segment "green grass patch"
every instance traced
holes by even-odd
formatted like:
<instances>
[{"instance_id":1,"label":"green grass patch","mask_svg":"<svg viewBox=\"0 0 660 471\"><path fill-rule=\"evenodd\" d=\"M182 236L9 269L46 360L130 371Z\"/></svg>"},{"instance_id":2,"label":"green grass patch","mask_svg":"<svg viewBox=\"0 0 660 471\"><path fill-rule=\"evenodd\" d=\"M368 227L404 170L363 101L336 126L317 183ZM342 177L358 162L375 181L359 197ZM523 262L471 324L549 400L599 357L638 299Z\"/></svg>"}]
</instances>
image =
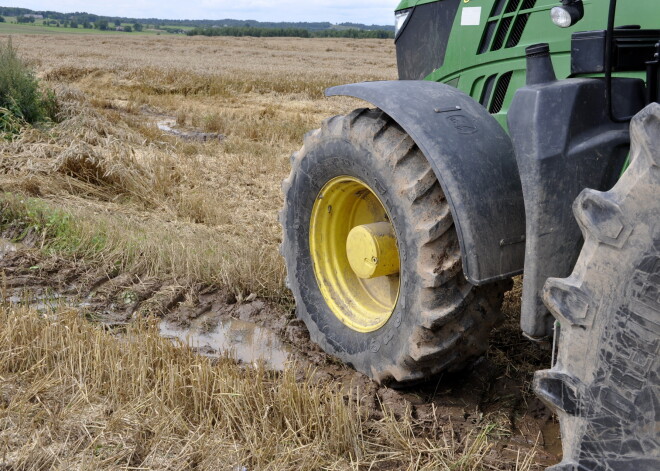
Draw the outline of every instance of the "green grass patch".
<instances>
[{"instance_id":1,"label":"green grass patch","mask_svg":"<svg viewBox=\"0 0 660 471\"><path fill-rule=\"evenodd\" d=\"M73 215L65 211L52 208L42 200L31 198L22 198L17 195L6 193L0 196L0 227L3 232L9 232L15 234L13 240L19 242L31 235L36 235L40 242L41 248L48 253L53 254L79 255L92 257L103 252L107 245L107 238L101 233L92 235L86 234L80 225L76 223Z\"/></svg>"},{"instance_id":2,"label":"green grass patch","mask_svg":"<svg viewBox=\"0 0 660 471\"><path fill-rule=\"evenodd\" d=\"M23 123L36 123L51 120L55 120L58 109L57 101L53 92L49 90L42 91L34 74L19 56L10 39L4 43L0 43L0 132L7 138L19 133Z\"/></svg>"},{"instance_id":3,"label":"green grass patch","mask_svg":"<svg viewBox=\"0 0 660 471\"><path fill-rule=\"evenodd\" d=\"M229 239L220 231L202 225L146 220L117 212L110 215L99 214L84 208L57 208L40 199L23 197L12 193L0 194L0 230L15 242L27 241L48 254L80 259L110 267L119 271L163 278L174 278L182 283L202 282L216 285L244 295L251 293L289 305L290 295L284 284L284 270L277 251L256 251L239 240Z\"/></svg>"}]
</instances>

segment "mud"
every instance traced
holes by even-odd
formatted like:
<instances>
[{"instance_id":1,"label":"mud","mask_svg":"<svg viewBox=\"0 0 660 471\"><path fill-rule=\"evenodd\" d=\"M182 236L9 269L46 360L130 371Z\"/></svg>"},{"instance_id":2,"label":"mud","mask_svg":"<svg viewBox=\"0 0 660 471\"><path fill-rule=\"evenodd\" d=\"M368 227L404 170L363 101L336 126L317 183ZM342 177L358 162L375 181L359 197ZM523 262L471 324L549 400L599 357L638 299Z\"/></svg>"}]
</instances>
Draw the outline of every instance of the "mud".
<instances>
[{"instance_id":1,"label":"mud","mask_svg":"<svg viewBox=\"0 0 660 471\"><path fill-rule=\"evenodd\" d=\"M507 321L493 332L489 353L463 372L444 375L426 384L407 390L394 390L378 386L367 378L327 355L311 342L304 325L292 312L250 295L240 302L235 295L213 286L195 285L183 286L171 280L149 279L44 255L31 247L29 236L22 245L0 239L0 272L5 302L29 303L46 310L57 302L82 309L90 320L113 326L125 325L140 317L153 316L160 318L160 330L164 336L195 349L201 354L213 356L228 355L247 365L261 361L276 371L291 362L301 375L312 373L318 382L330 382L346 394L357 394L370 419L379 420L385 407L399 417L407 415L413 419L416 433L421 437L437 434L444 427L450 427L460 439L486 423L493 426L492 436L497 438L489 469L514 469L516 460L532 449L536 449L535 462L538 470L561 460L561 447L558 424L551 413L532 393L530 387L533 371L549 365L550 353L540 349L520 336L517 313L508 313Z\"/></svg>"}]
</instances>

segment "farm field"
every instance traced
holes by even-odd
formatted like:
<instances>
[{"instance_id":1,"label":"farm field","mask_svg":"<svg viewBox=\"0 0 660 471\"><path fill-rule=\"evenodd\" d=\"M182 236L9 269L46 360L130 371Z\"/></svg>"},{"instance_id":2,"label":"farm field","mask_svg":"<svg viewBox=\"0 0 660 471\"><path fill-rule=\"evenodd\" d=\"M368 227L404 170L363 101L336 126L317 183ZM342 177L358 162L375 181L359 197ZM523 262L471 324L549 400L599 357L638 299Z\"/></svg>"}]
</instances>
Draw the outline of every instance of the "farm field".
<instances>
[{"instance_id":1,"label":"farm field","mask_svg":"<svg viewBox=\"0 0 660 471\"><path fill-rule=\"evenodd\" d=\"M549 364L550 356L521 337L518 325L520 287L516 285L504 305L508 320L494 332L489 354L467 372L443 376L432 383L401 392L378 386L328 356L310 342L303 324L295 316L278 247L282 237L277 214L283 202L279 184L289 173L289 156L302 144L302 136L331 116L367 105L351 98L323 98L325 87L350 82L397 78L392 40L193 37L112 35L12 34L13 46L32 65L43 85L56 91L60 122L48 127L24 130L15 140L0 142L0 217L3 302L0 308L0 467L10 469L400 470L536 470L561 460L558 425L529 389L533 371ZM198 340L197 348L183 348L186 337ZM215 340L231 347L229 354L219 352Z\"/></svg>"}]
</instances>

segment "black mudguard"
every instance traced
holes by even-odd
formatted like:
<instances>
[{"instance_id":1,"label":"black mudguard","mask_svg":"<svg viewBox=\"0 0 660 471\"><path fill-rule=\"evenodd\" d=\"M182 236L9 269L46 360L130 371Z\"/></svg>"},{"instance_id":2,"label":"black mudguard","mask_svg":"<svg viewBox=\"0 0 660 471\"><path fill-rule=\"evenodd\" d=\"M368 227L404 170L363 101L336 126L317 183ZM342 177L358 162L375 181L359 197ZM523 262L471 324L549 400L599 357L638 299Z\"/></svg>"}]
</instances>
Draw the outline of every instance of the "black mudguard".
<instances>
[{"instance_id":1,"label":"black mudguard","mask_svg":"<svg viewBox=\"0 0 660 471\"><path fill-rule=\"evenodd\" d=\"M609 190L617 180L629 149L630 136L627 122L613 122L607 112L605 82L600 79L567 79L523 87L517 90L508 113L509 129L516 153L526 205L526 259L522 299L521 328L528 336L536 338L552 335L553 318L542 302L541 291L547 278L569 276L582 247L581 232L571 213L572 202L583 189ZM643 106L644 84L640 79L618 78L613 80L613 98L619 115L627 116L637 113Z\"/></svg>"},{"instance_id":2,"label":"black mudguard","mask_svg":"<svg viewBox=\"0 0 660 471\"><path fill-rule=\"evenodd\" d=\"M521 184L512 144L507 134L487 110L469 96L450 86L430 81L384 81L352 84L333 87L325 91L327 96L345 95L362 99L371 103L385 112L408 133L430 162L450 205L461 249L464 273L469 282L478 285L510 277L522 272L525 252L525 214Z\"/></svg>"}]
</instances>

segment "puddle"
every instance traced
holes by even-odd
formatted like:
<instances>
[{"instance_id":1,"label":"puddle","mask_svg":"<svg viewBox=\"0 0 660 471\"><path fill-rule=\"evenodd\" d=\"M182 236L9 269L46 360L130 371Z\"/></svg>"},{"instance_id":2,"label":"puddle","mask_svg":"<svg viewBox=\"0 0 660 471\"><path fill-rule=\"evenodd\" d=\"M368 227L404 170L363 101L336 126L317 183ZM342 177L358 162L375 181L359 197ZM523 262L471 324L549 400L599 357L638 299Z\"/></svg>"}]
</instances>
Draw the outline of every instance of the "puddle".
<instances>
[{"instance_id":1,"label":"puddle","mask_svg":"<svg viewBox=\"0 0 660 471\"><path fill-rule=\"evenodd\" d=\"M65 306L75 306L70 297L61 295L56 293L40 294L32 294L28 292L23 292L21 293L5 297L5 302L14 305L26 306L41 313L55 311Z\"/></svg>"},{"instance_id":2,"label":"puddle","mask_svg":"<svg viewBox=\"0 0 660 471\"><path fill-rule=\"evenodd\" d=\"M560 424L552 420L549 420L540 428L543 435L544 443L544 450L555 455L560 460L562 456L562 446L560 434Z\"/></svg>"},{"instance_id":3,"label":"puddle","mask_svg":"<svg viewBox=\"0 0 660 471\"><path fill-rule=\"evenodd\" d=\"M0 238L0 259L9 253L18 251L18 245L5 238Z\"/></svg>"},{"instance_id":4,"label":"puddle","mask_svg":"<svg viewBox=\"0 0 660 471\"><path fill-rule=\"evenodd\" d=\"M262 360L271 368L279 371L283 370L290 355L288 349L284 346L275 333L267 329L260 327L253 323L234 319L219 321L216 326L208 317L203 316L192 321L188 330L167 321L162 321L159 328L162 336L167 338L178 339L190 346L199 349L202 354L215 357L225 354L241 362L251 364Z\"/></svg>"},{"instance_id":5,"label":"puddle","mask_svg":"<svg viewBox=\"0 0 660 471\"><path fill-rule=\"evenodd\" d=\"M204 132L191 130L187 131L185 130L175 129L177 119L171 118L161 120L156 123L159 130L184 139L204 141L213 140L219 140L225 137L221 134L217 133Z\"/></svg>"},{"instance_id":6,"label":"puddle","mask_svg":"<svg viewBox=\"0 0 660 471\"><path fill-rule=\"evenodd\" d=\"M5 298L5 302L16 305L21 305L28 306L39 312L50 311L54 311L64 306L72 306L71 300L69 296L62 295L57 293L34 294L24 291L19 294L14 294Z\"/></svg>"}]
</instances>

